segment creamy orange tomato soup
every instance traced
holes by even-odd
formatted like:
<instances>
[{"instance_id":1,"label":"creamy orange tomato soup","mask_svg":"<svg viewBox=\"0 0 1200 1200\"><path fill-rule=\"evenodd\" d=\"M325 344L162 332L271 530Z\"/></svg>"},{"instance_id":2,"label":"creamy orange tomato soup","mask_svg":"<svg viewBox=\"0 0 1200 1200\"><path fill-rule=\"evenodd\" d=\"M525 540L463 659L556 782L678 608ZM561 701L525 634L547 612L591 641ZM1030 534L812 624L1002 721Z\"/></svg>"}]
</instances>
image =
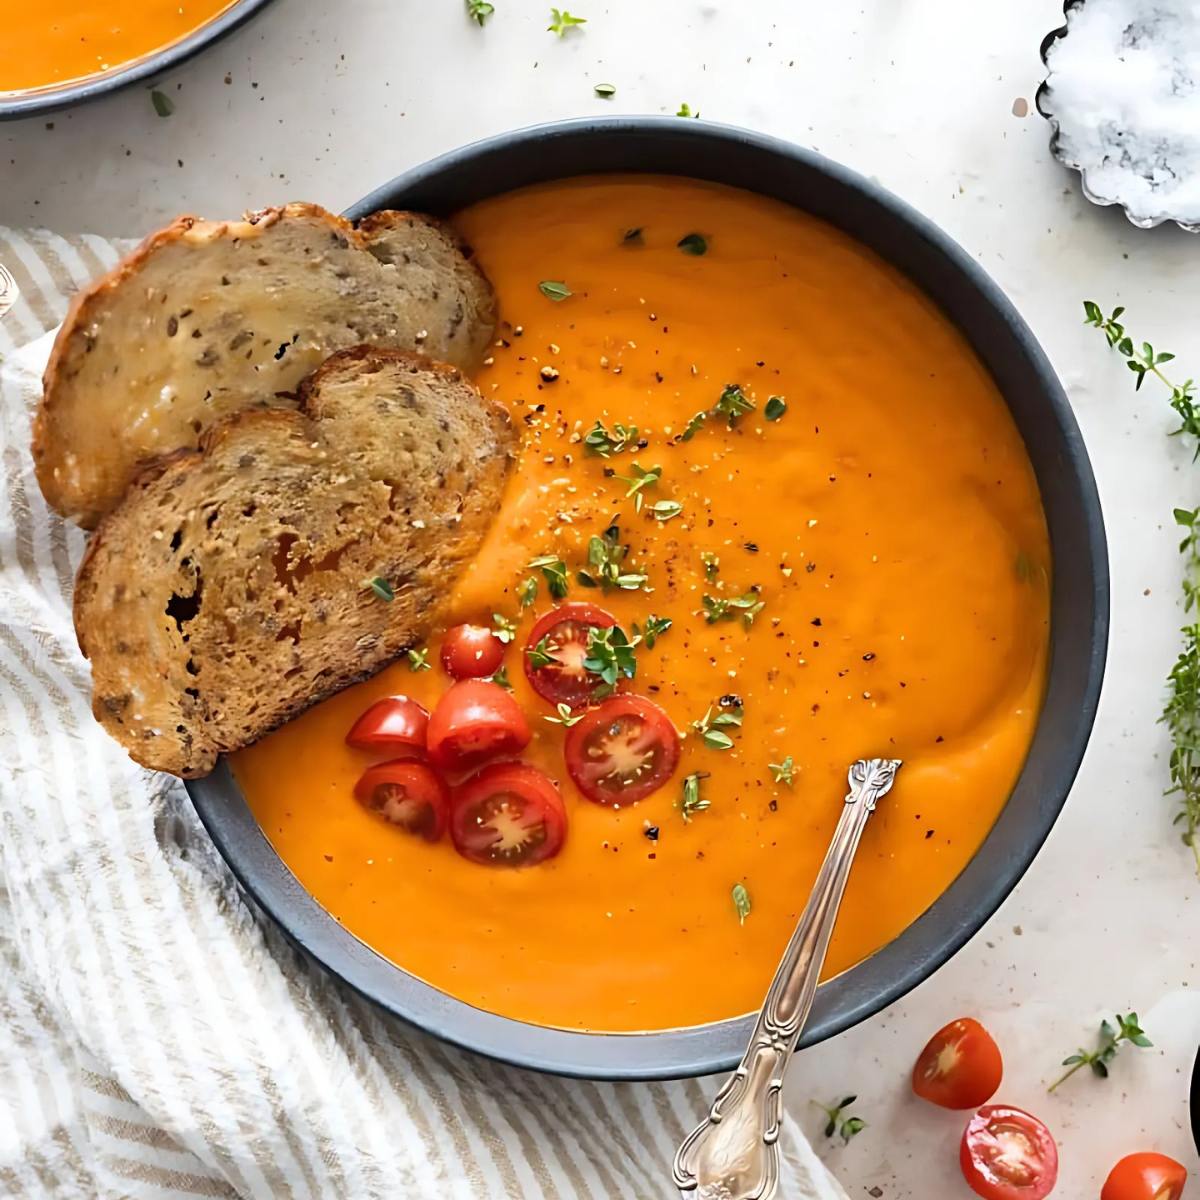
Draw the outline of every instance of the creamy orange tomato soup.
<instances>
[{"instance_id":1,"label":"creamy orange tomato soup","mask_svg":"<svg viewBox=\"0 0 1200 1200\"><path fill-rule=\"evenodd\" d=\"M506 667L535 732L524 757L561 781L570 829L560 855L532 869L486 868L392 828L353 801L353 784L371 758L342 744L349 726L372 699L404 692L432 707L449 682L438 668L414 673L405 661L319 707L235 758L234 769L267 836L307 889L354 934L405 969L477 1007L544 1025L610 1030L673 1028L754 1010L804 903L840 811L848 763L862 755L900 756L906 765L869 826L828 959L827 974L839 973L894 938L944 890L972 856L1007 799L1030 743L1042 696L1048 639L1049 547L1035 480L1018 434L994 385L958 333L919 291L873 254L822 222L747 193L675 178L606 178L538 186L476 205L457 218L502 299L502 334L477 383L509 406L524 443L501 511L478 559L449 593L438 627L502 613L520 622ZM661 791L619 811L583 800L563 771L563 732L523 677L520 655L533 620L551 606L543 582L532 608L520 609L517 590L531 558L552 552L576 572L590 537L615 520L651 590L595 592L572 583L570 599L603 603L626 628L654 613L674 622L653 649L641 648L633 689L661 703L685 737L679 769ZM691 724L730 693L744 702L744 722L727 751L705 746ZM688 441L678 435L732 383L757 405L734 425L714 416ZM637 445L607 459L586 452L581 440L597 421L638 426ZM625 496L634 465L662 468L645 501L676 500L681 514L660 523ZM752 591L764 605L748 629L740 619L707 624L703 601ZM683 779L697 772L708 808L682 819ZM541 281L563 282L572 295L556 302L539 291ZM730 893L741 882L752 906L742 922ZM707 252L689 255L677 243L700 233ZM783 417L764 419L769 397L786 400ZM791 786L773 778L788 756L795 767Z\"/></svg>"},{"instance_id":2,"label":"creamy orange tomato soup","mask_svg":"<svg viewBox=\"0 0 1200 1200\"><path fill-rule=\"evenodd\" d=\"M0 92L47 87L108 71L178 41L230 6L232 0L49 0L40 4L25 0L0 0Z\"/></svg>"}]
</instances>

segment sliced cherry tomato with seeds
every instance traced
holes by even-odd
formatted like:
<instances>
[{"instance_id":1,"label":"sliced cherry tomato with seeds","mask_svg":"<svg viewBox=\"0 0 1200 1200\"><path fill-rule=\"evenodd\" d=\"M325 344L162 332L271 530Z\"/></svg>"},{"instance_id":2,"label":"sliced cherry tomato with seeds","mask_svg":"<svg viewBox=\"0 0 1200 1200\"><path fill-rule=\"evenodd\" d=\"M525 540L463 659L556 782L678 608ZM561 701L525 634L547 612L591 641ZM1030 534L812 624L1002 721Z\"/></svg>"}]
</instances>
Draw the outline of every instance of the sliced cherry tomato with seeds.
<instances>
[{"instance_id":1,"label":"sliced cherry tomato with seeds","mask_svg":"<svg viewBox=\"0 0 1200 1200\"><path fill-rule=\"evenodd\" d=\"M355 797L364 807L398 828L435 843L445 830L451 799L447 787L425 762L407 759L377 764L367 769L354 787Z\"/></svg>"},{"instance_id":2,"label":"sliced cherry tomato with seeds","mask_svg":"<svg viewBox=\"0 0 1200 1200\"><path fill-rule=\"evenodd\" d=\"M447 770L466 769L492 757L515 755L527 745L531 736L528 723L518 704L505 689L494 683L470 678L453 684L442 697L430 717L427 738L429 756L436 765Z\"/></svg>"},{"instance_id":3,"label":"sliced cherry tomato with seeds","mask_svg":"<svg viewBox=\"0 0 1200 1200\"><path fill-rule=\"evenodd\" d=\"M556 855L565 841L567 824L566 812L557 785L547 776L532 766L520 762L490 764L456 788L452 804L451 837L458 852L471 861L485 865L532 866Z\"/></svg>"},{"instance_id":4,"label":"sliced cherry tomato with seeds","mask_svg":"<svg viewBox=\"0 0 1200 1200\"><path fill-rule=\"evenodd\" d=\"M526 676L536 692L553 705L564 703L573 708L582 707L592 700L603 681L583 668L590 632L594 628L610 628L616 624L615 616L593 604L572 602L558 606L543 615L532 628L523 657Z\"/></svg>"},{"instance_id":5,"label":"sliced cherry tomato with seeds","mask_svg":"<svg viewBox=\"0 0 1200 1200\"><path fill-rule=\"evenodd\" d=\"M657 704L637 695L620 695L609 698L587 713L567 731L564 748L567 771L582 794L593 802L615 806L639 801L661 787L674 773L680 757L680 738L668 715Z\"/></svg>"},{"instance_id":6,"label":"sliced cherry tomato with seeds","mask_svg":"<svg viewBox=\"0 0 1200 1200\"><path fill-rule=\"evenodd\" d=\"M366 709L355 722L344 741L353 748L394 753L405 751L424 754L429 712L416 701L404 695L396 695L379 700Z\"/></svg>"},{"instance_id":7,"label":"sliced cherry tomato with seeds","mask_svg":"<svg viewBox=\"0 0 1200 1200\"><path fill-rule=\"evenodd\" d=\"M443 637L440 654L443 669L454 679L478 678L492 676L502 663L505 651L504 643L488 627L470 624L461 624L448 629Z\"/></svg>"},{"instance_id":8,"label":"sliced cherry tomato with seeds","mask_svg":"<svg viewBox=\"0 0 1200 1200\"><path fill-rule=\"evenodd\" d=\"M1168 1156L1152 1152L1132 1154L1120 1160L1111 1171L1102 1189L1101 1200L1180 1200L1189 1174L1184 1166Z\"/></svg>"},{"instance_id":9,"label":"sliced cherry tomato with seeds","mask_svg":"<svg viewBox=\"0 0 1200 1200\"><path fill-rule=\"evenodd\" d=\"M1034 1116L1018 1108L998 1105L982 1107L971 1119L963 1135L960 1150L960 1164L966 1183L985 1200L1043 1200L1054 1189L1058 1171L1058 1154L1055 1142L1047 1127Z\"/></svg>"},{"instance_id":10,"label":"sliced cherry tomato with seeds","mask_svg":"<svg viewBox=\"0 0 1200 1200\"><path fill-rule=\"evenodd\" d=\"M936 1033L921 1052L913 1069L912 1088L916 1095L944 1108L955 1109L974 1109L987 1102L999 1088L1003 1072L1002 1056L994 1040L977 1020L962 1018L948 1024Z\"/></svg>"}]
</instances>

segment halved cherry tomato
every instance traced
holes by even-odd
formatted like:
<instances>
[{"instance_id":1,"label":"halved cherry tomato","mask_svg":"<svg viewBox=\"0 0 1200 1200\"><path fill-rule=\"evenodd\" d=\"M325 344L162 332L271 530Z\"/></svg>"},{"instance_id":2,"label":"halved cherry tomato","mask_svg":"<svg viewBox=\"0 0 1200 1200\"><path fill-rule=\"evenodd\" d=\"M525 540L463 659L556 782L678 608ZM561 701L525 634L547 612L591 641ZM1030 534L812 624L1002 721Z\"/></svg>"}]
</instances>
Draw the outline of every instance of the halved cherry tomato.
<instances>
[{"instance_id":1,"label":"halved cherry tomato","mask_svg":"<svg viewBox=\"0 0 1200 1200\"><path fill-rule=\"evenodd\" d=\"M526 676L534 689L552 704L564 703L573 708L581 707L589 702L602 681L583 668L590 630L594 628L609 628L616 624L615 616L598 607L587 603L572 602L558 606L543 615L533 627L523 656ZM535 649L550 654L555 661L547 663L534 656Z\"/></svg>"},{"instance_id":2,"label":"halved cherry tomato","mask_svg":"<svg viewBox=\"0 0 1200 1200\"><path fill-rule=\"evenodd\" d=\"M950 1023L936 1033L922 1051L913 1069L912 1088L916 1095L944 1108L955 1109L975 1109L991 1098L1000 1086L1003 1070L1001 1053L991 1035L975 1019L963 1018Z\"/></svg>"},{"instance_id":3,"label":"halved cherry tomato","mask_svg":"<svg viewBox=\"0 0 1200 1200\"><path fill-rule=\"evenodd\" d=\"M504 645L488 627L469 624L461 624L448 629L443 638L440 655L442 665L447 674L456 679L484 677L493 675L500 666L504 656Z\"/></svg>"},{"instance_id":4,"label":"halved cherry tomato","mask_svg":"<svg viewBox=\"0 0 1200 1200\"><path fill-rule=\"evenodd\" d=\"M986 1200L1044 1200L1055 1186L1058 1170L1058 1153L1054 1139L1045 1125L1031 1114L1013 1107L999 1105L982 1107L971 1119L963 1135L960 1152L960 1164L965 1180L972 1189Z\"/></svg>"},{"instance_id":5,"label":"halved cherry tomato","mask_svg":"<svg viewBox=\"0 0 1200 1200\"><path fill-rule=\"evenodd\" d=\"M1153 1151L1130 1155L1120 1160L1110 1173L1102 1189L1101 1200L1179 1200L1183 1193L1188 1173L1184 1166L1171 1158Z\"/></svg>"},{"instance_id":6,"label":"halved cherry tomato","mask_svg":"<svg viewBox=\"0 0 1200 1200\"><path fill-rule=\"evenodd\" d=\"M368 768L355 785L354 795L361 804L390 823L429 842L436 842L445 830L450 804L448 788L426 763L409 759L385 762Z\"/></svg>"},{"instance_id":7,"label":"halved cherry tomato","mask_svg":"<svg viewBox=\"0 0 1200 1200\"><path fill-rule=\"evenodd\" d=\"M424 754L429 713L422 705L407 696L397 695L379 700L366 709L355 722L345 740L348 745L359 749L396 752L407 751Z\"/></svg>"},{"instance_id":8,"label":"halved cherry tomato","mask_svg":"<svg viewBox=\"0 0 1200 1200\"><path fill-rule=\"evenodd\" d=\"M668 715L653 702L635 695L618 695L605 700L568 729L564 746L567 770L582 794L591 801L615 807L642 799L663 785L675 771L680 755L680 739Z\"/></svg>"},{"instance_id":9,"label":"halved cherry tomato","mask_svg":"<svg viewBox=\"0 0 1200 1200\"><path fill-rule=\"evenodd\" d=\"M547 776L532 766L520 762L491 764L466 781L456 790L452 804L451 837L458 852L471 861L485 865L530 866L555 856L564 843L566 834L566 813L557 785Z\"/></svg>"},{"instance_id":10,"label":"halved cherry tomato","mask_svg":"<svg viewBox=\"0 0 1200 1200\"><path fill-rule=\"evenodd\" d=\"M430 717L427 733L428 752L433 762L444 769L466 769L491 757L516 754L528 744L531 734L526 718L512 696L498 684L470 678L453 684L441 698Z\"/></svg>"}]
</instances>

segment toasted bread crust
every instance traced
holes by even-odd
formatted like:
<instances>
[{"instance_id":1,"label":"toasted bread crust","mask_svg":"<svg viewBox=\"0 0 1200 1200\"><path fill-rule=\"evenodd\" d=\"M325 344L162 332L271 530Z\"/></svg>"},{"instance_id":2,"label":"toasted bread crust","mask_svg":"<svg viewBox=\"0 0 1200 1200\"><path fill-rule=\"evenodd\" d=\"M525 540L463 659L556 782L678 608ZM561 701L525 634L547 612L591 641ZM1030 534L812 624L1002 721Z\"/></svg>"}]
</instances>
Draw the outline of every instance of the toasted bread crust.
<instances>
[{"instance_id":1,"label":"toasted bread crust","mask_svg":"<svg viewBox=\"0 0 1200 1200\"><path fill-rule=\"evenodd\" d=\"M141 470L120 504L100 521L78 570L73 617L80 647L93 665L93 714L140 764L186 777L206 774L220 754L246 745L332 693L376 672L428 632L450 583L476 550L497 508L513 457L516 438L504 408L480 395L457 369L402 352L361 346L332 356L300 389L300 409L243 409L204 431L198 448L180 451ZM362 581L377 575L395 583L395 600L382 602Z\"/></svg>"},{"instance_id":2,"label":"toasted bread crust","mask_svg":"<svg viewBox=\"0 0 1200 1200\"><path fill-rule=\"evenodd\" d=\"M220 244L251 247L273 230L306 226L311 240L323 229L333 254L348 258L362 251L364 273L377 281L339 294L341 275L325 284L330 306L346 314L344 326L323 313L298 313L295 327L325 329L325 354L354 343L356 309L369 305L369 331L378 331L380 343L402 349L423 347L468 369L478 363L495 330L495 293L471 260L470 249L446 224L412 213L378 212L356 226L314 204L293 203L248 214L238 221L210 221L183 215L147 238L114 269L75 296L56 338L43 378L43 396L33 423L32 451L40 488L51 507L89 528L116 502L141 462L196 444L202 427L236 407L260 404L287 407L290 387L322 357L321 337L308 336L277 369L270 359L276 341L287 339L287 316L278 314L278 286L261 307L271 312L276 334L250 346L271 370L266 388L251 387L227 322L218 297L209 292L198 298L222 318L200 343L184 343L193 349L215 339L213 366L198 359L207 375L183 359L183 335L168 346L160 324L175 312L191 313L187 275L170 275L171 313L158 311L153 301L166 298L164 284L153 275L159 259L180 247L199 249ZM110 373L90 365L89 356L102 338L105 346L123 336L130 342L130 353L116 356ZM439 310L428 317L446 321L427 333L405 301L405 280L415 280L412 301ZM178 420L163 412L163 393L176 391L182 394ZM425 259L416 266L402 239L424 243ZM113 314L125 301L129 329L113 328ZM211 380L212 412L196 397ZM299 277L314 264L309 258L289 264ZM257 322L249 315L242 319L249 337ZM121 388L119 403L106 394ZM429 283L439 273L444 287ZM243 252L246 270L256 269ZM383 293L363 295L364 286ZM128 374L144 369L141 379Z\"/></svg>"}]
</instances>

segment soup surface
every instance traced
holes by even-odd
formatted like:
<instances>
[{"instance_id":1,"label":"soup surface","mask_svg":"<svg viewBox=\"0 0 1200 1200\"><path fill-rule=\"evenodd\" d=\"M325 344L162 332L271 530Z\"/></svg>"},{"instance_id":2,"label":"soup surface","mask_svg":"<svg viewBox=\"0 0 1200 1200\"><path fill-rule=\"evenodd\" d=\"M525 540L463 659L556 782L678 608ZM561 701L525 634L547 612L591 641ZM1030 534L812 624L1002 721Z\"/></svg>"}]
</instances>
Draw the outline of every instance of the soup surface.
<instances>
[{"instance_id":1,"label":"soup surface","mask_svg":"<svg viewBox=\"0 0 1200 1200\"><path fill-rule=\"evenodd\" d=\"M663 1029L730 1017L756 1008L804 903L840 812L848 765L859 756L899 756L906 764L868 827L827 963L828 974L842 971L892 939L934 901L972 856L1008 797L1031 740L1041 700L1048 640L1049 546L1036 483L1019 436L996 389L958 333L921 293L873 254L820 221L748 193L678 178L603 178L542 185L478 204L457 219L501 297L502 334L477 383L509 405L524 444L501 511L478 558L448 595L438 627L500 613L520 623L506 668L535 732L525 757L562 782L570 830L559 856L531 869L486 868L390 827L355 803L351 792L369 757L342 744L348 728L372 699L405 692L431 708L447 685L431 638L433 670L414 671L404 662L323 704L235 758L234 770L265 833L302 882L351 932L406 969L472 1005L544 1025L609 1030ZM634 689L662 704L686 739L677 773L660 791L619 811L583 800L563 771L563 731L525 681L520 655L533 620L553 604L531 558L558 555L570 568L570 599L603 604L626 629L654 613L674 623L652 648L640 647ZM645 588L599 593L575 582L591 537L615 521ZM745 715L721 750L691 727L722 697L737 697ZM733 421L715 413L686 441L679 435L733 383L756 407ZM602 458L581 441L597 422L638 426L628 448ZM706 620L706 598L762 601L754 619ZM683 819L683 779L696 773L706 807ZM636 511L636 465L662 471ZM540 580L536 602L523 610L516 590L531 574ZM662 499L680 505L679 515L655 520L649 506ZM730 890L743 885L751 911L740 917ZM553 300L538 285L560 282L571 295ZM784 415L766 419L771 396L786 402Z\"/></svg>"},{"instance_id":2,"label":"soup surface","mask_svg":"<svg viewBox=\"0 0 1200 1200\"><path fill-rule=\"evenodd\" d=\"M233 0L53 0L40 4L22 0L0 0L0 92L48 87L108 71L178 41L230 6Z\"/></svg>"}]
</instances>

